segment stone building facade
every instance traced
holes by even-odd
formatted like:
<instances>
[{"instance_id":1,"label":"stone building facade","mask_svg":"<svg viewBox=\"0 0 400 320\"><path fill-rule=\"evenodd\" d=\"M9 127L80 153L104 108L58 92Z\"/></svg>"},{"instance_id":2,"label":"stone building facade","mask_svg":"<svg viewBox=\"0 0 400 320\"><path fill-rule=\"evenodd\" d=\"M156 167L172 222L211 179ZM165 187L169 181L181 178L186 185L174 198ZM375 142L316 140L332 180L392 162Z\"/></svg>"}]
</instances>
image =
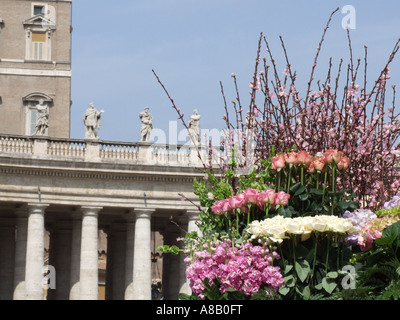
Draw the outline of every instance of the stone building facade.
<instances>
[{"instance_id":1,"label":"stone building facade","mask_svg":"<svg viewBox=\"0 0 400 320\"><path fill-rule=\"evenodd\" d=\"M0 244L0 300L23 299L91 300L102 299L177 299L179 292L188 288L182 256L161 255L156 249L159 244L176 244L176 239L185 233L197 230L198 201L193 192L193 180L203 178L202 165L193 146L158 146L151 143L109 142L98 139L70 140L71 74L71 14L72 0L0 0ZM45 114L43 131L37 131L41 113ZM184 193L192 202L181 201L179 193Z\"/></svg>"},{"instance_id":2,"label":"stone building facade","mask_svg":"<svg viewBox=\"0 0 400 320\"><path fill-rule=\"evenodd\" d=\"M49 108L49 120L48 135L55 137L68 138L70 133L71 83L71 12L72 0L37 1L27 0L0 0L0 124L0 131L4 133L23 135L30 135L34 133L38 111L36 107L41 99Z\"/></svg>"}]
</instances>

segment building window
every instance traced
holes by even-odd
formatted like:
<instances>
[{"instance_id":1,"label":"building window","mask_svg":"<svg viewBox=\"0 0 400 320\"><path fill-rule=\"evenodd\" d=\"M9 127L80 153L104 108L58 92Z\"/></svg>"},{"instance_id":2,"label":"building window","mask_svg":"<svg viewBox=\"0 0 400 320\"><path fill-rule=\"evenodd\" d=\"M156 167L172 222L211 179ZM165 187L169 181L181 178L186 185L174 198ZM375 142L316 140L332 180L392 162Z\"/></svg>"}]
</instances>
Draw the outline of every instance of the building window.
<instances>
[{"instance_id":1,"label":"building window","mask_svg":"<svg viewBox=\"0 0 400 320\"><path fill-rule=\"evenodd\" d=\"M33 16L23 22L26 34L26 49L25 60L44 61L51 61L52 41L53 34L56 29L55 22L55 12L52 11L52 14L48 15L47 12L50 6L37 3L32 3L32 12Z\"/></svg>"},{"instance_id":2,"label":"building window","mask_svg":"<svg viewBox=\"0 0 400 320\"><path fill-rule=\"evenodd\" d=\"M48 123L49 108L53 107L53 98L45 93L38 92L34 92L22 98L25 109L26 121L25 128L25 135L32 135L37 134L36 129L38 122L42 124L44 121ZM47 114L47 120L45 119ZM47 135L47 132L44 134Z\"/></svg>"},{"instance_id":3,"label":"building window","mask_svg":"<svg viewBox=\"0 0 400 320\"><path fill-rule=\"evenodd\" d=\"M37 33L33 32L31 36L32 38L32 59L35 60L46 60L45 50L46 48L46 33Z\"/></svg>"},{"instance_id":4,"label":"building window","mask_svg":"<svg viewBox=\"0 0 400 320\"><path fill-rule=\"evenodd\" d=\"M39 15L44 15L45 13L45 7L41 5L34 5L33 8L33 14L34 16Z\"/></svg>"},{"instance_id":5,"label":"building window","mask_svg":"<svg viewBox=\"0 0 400 320\"><path fill-rule=\"evenodd\" d=\"M36 125L37 121L38 111L36 108L29 108L28 121L28 130L27 134L29 135L33 135L35 132Z\"/></svg>"}]
</instances>

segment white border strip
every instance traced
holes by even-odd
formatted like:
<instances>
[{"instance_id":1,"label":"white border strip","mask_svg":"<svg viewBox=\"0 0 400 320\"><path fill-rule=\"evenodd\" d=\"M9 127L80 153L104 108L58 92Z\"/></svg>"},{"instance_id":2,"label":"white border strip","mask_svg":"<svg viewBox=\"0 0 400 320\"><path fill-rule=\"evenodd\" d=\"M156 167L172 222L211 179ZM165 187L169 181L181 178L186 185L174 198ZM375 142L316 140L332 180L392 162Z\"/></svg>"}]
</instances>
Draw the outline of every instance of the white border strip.
<instances>
[{"instance_id":1,"label":"white border strip","mask_svg":"<svg viewBox=\"0 0 400 320\"><path fill-rule=\"evenodd\" d=\"M0 74L5 75L27 76L33 76L54 77L71 77L72 75L72 71L62 70L48 70L30 69L10 68L0 67Z\"/></svg>"}]
</instances>

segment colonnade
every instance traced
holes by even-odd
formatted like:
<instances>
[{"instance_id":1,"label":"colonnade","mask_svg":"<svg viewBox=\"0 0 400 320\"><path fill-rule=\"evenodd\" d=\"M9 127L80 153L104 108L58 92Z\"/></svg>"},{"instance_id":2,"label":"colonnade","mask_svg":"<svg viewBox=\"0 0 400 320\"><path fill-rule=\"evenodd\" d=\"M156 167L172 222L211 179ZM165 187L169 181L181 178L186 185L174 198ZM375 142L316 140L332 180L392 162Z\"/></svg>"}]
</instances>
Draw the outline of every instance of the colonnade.
<instances>
[{"instance_id":1,"label":"colonnade","mask_svg":"<svg viewBox=\"0 0 400 320\"><path fill-rule=\"evenodd\" d=\"M48 260L50 285L47 291L47 299L68 300L98 300L98 246L99 216L103 208L95 206L82 206L69 215L70 219L56 219L47 227L50 232L49 261ZM45 216L50 204L30 203L15 210L14 217L0 220L0 240L2 244L0 248L0 300L44 300L45 233L46 229ZM122 221L111 223L105 229L107 239L106 299L124 300L151 300L151 231L151 219L156 210L144 208L129 210ZM184 272L183 258L181 257L172 261L163 271L163 281L166 287L166 297L176 297L186 280ZM188 233L197 229L195 222L198 216L197 212L186 212ZM176 239L177 233L167 228L164 233L164 244ZM55 289L50 282L55 279Z\"/></svg>"}]
</instances>

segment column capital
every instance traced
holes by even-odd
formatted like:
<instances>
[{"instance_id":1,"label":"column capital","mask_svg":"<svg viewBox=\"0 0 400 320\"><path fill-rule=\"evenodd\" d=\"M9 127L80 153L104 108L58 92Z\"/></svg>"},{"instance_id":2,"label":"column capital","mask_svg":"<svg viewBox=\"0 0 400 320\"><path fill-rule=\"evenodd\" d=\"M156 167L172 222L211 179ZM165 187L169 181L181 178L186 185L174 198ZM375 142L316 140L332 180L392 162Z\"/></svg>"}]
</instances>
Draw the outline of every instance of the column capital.
<instances>
[{"instance_id":1,"label":"column capital","mask_svg":"<svg viewBox=\"0 0 400 320\"><path fill-rule=\"evenodd\" d=\"M97 216L99 212L103 209L103 207L97 206L81 206L80 208L83 215L88 216L88 215Z\"/></svg>"},{"instance_id":2,"label":"column capital","mask_svg":"<svg viewBox=\"0 0 400 320\"><path fill-rule=\"evenodd\" d=\"M27 204L28 212L31 213L42 213L44 214L47 207L49 207L49 204L41 203L29 203Z\"/></svg>"},{"instance_id":3,"label":"column capital","mask_svg":"<svg viewBox=\"0 0 400 320\"><path fill-rule=\"evenodd\" d=\"M134 208L136 209L132 209L131 212L132 213L134 214L136 218L151 218L151 215L156 211L155 209L143 208Z\"/></svg>"},{"instance_id":4,"label":"column capital","mask_svg":"<svg viewBox=\"0 0 400 320\"><path fill-rule=\"evenodd\" d=\"M187 210L186 209L185 214L188 216L189 220L193 220L198 219L199 215L201 212L198 210Z\"/></svg>"}]
</instances>

